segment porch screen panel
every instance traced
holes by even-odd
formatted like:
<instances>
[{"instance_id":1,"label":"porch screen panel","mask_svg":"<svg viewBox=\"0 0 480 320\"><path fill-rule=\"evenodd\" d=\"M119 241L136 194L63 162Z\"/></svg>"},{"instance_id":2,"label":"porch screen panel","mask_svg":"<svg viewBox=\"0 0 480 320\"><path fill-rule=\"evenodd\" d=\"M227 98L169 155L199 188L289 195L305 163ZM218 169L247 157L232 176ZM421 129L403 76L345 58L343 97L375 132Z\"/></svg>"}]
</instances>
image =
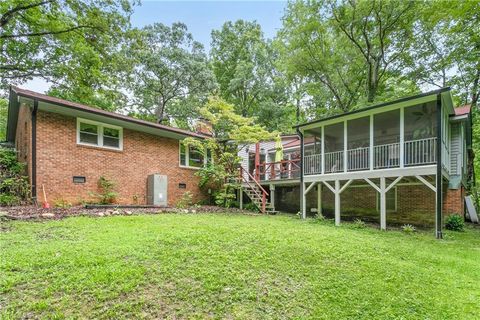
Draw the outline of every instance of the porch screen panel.
<instances>
[{"instance_id":1,"label":"porch screen panel","mask_svg":"<svg viewBox=\"0 0 480 320\"><path fill-rule=\"evenodd\" d=\"M377 114L374 115L374 169L380 169L399 167L400 141L400 109L390 111Z\"/></svg>"},{"instance_id":2,"label":"porch screen panel","mask_svg":"<svg viewBox=\"0 0 480 320\"><path fill-rule=\"evenodd\" d=\"M324 132L325 138L325 173L340 172L344 170L344 122L325 126Z\"/></svg>"},{"instance_id":3,"label":"porch screen panel","mask_svg":"<svg viewBox=\"0 0 480 320\"><path fill-rule=\"evenodd\" d=\"M369 169L369 157L370 149L369 151L370 137L370 117L365 117L357 119L347 121L347 152L348 170L351 171L365 170Z\"/></svg>"},{"instance_id":4,"label":"porch screen panel","mask_svg":"<svg viewBox=\"0 0 480 320\"><path fill-rule=\"evenodd\" d=\"M437 129L436 112L436 102L430 102L410 107L406 107L404 110L405 127L405 165L410 166L431 164L436 162L436 133Z\"/></svg>"},{"instance_id":5,"label":"porch screen panel","mask_svg":"<svg viewBox=\"0 0 480 320\"><path fill-rule=\"evenodd\" d=\"M304 171L306 175L311 174L320 174L321 172L321 128L317 128L306 131L304 135Z\"/></svg>"}]
</instances>

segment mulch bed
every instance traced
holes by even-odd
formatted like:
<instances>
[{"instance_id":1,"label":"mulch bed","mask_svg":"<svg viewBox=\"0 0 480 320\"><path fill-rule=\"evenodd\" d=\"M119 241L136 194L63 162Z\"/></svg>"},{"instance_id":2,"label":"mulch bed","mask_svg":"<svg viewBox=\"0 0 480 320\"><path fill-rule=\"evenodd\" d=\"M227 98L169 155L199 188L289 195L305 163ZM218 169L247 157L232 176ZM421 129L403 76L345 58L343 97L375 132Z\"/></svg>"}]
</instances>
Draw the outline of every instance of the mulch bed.
<instances>
[{"instance_id":1,"label":"mulch bed","mask_svg":"<svg viewBox=\"0 0 480 320\"><path fill-rule=\"evenodd\" d=\"M254 214L252 212L235 208L226 208L214 206L197 206L183 209L172 207L130 208L86 208L83 206L76 206L68 208L52 208L46 209L31 205L29 206L5 207L0 207L0 219L17 220L46 219L61 219L72 216L93 216L100 217L116 215L154 214L175 213L197 214L200 213L229 213Z\"/></svg>"}]
</instances>

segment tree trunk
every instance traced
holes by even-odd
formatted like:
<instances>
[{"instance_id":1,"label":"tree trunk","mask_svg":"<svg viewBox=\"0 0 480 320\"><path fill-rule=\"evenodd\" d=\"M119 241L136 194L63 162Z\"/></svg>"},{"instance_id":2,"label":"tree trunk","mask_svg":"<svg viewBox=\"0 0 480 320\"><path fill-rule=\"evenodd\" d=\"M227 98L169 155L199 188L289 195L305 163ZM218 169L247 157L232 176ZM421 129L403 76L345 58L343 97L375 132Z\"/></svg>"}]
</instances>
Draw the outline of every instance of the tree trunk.
<instances>
[{"instance_id":1,"label":"tree trunk","mask_svg":"<svg viewBox=\"0 0 480 320\"><path fill-rule=\"evenodd\" d=\"M157 107L155 111L155 115L156 117L157 123L161 124L165 119L165 104L163 100L159 99L159 102Z\"/></svg>"},{"instance_id":2,"label":"tree trunk","mask_svg":"<svg viewBox=\"0 0 480 320\"><path fill-rule=\"evenodd\" d=\"M478 68L473 82L472 91L472 95L471 104L472 108L476 107L479 98L480 90L480 68L480 64Z\"/></svg>"}]
</instances>

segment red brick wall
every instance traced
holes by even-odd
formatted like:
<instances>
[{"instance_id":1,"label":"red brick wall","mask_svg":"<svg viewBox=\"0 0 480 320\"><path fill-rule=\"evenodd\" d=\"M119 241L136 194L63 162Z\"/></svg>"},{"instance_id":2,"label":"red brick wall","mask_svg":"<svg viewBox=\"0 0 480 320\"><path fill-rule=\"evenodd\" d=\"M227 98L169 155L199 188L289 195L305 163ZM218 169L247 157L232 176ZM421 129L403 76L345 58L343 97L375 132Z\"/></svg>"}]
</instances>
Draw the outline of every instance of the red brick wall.
<instances>
[{"instance_id":1,"label":"red brick wall","mask_svg":"<svg viewBox=\"0 0 480 320\"><path fill-rule=\"evenodd\" d=\"M160 137L135 131L124 129L123 136L123 151L116 151L95 147L81 146L76 144L76 118L52 113L38 112L37 125L37 172L38 200L42 200L41 188L43 183L50 203L61 199L74 203L96 199L92 194L98 192L97 182L100 176L104 176L116 182L116 190L119 194L117 202L123 204L134 204L134 197L138 196L138 204L146 204L146 180L148 175L156 173L168 176L168 204L173 206L186 191L191 191L196 201L202 199L202 195L198 187L198 178L194 174L196 170L179 167L179 144L178 140ZM86 176L86 184L73 184L73 176ZM179 189L179 183L186 183L186 189Z\"/></svg>"},{"instance_id":2,"label":"red brick wall","mask_svg":"<svg viewBox=\"0 0 480 320\"><path fill-rule=\"evenodd\" d=\"M444 193L443 198L443 209L444 215L454 214L455 213L463 216L464 212L464 204L465 190L463 186L458 189L449 189Z\"/></svg>"}]
</instances>

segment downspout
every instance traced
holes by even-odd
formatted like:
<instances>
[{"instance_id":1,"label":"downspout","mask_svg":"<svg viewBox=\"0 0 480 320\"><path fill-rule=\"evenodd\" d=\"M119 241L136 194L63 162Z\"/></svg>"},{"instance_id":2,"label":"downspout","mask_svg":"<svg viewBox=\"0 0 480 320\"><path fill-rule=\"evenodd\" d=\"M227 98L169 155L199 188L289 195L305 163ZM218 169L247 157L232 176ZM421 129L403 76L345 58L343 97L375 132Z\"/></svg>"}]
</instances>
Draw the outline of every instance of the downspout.
<instances>
[{"instance_id":1,"label":"downspout","mask_svg":"<svg viewBox=\"0 0 480 320\"><path fill-rule=\"evenodd\" d=\"M304 197L303 195L304 191L304 160L303 162L304 154L304 138L303 134L297 126L296 131L297 133L300 137L300 211L303 219L304 218L303 213L307 210L303 207L307 204L303 201Z\"/></svg>"},{"instance_id":2,"label":"downspout","mask_svg":"<svg viewBox=\"0 0 480 320\"><path fill-rule=\"evenodd\" d=\"M38 100L34 99L32 112L31 113L31 138L32 140L31 145L32 149L31 160L32 169L31 174L32 172L31 183L31 188L32 200L35 205L37 205L37 193L36 164L36 125L38 106Z\"/></svg>"},{"instance_id":3,"label":"downspout","mask_svg":"<svg viewBox=\"0 0 480 320\"><path fill-rule=\"evenodd\" d=\"M443 186L442 163L442 115L442 111L441 94L437 94L437 146L436 155L437 161L436 184L436 220L435 218L436 238L438 239L443 239L442 228L442 222L443 200Z\"/></svg>"}]
</instances>

